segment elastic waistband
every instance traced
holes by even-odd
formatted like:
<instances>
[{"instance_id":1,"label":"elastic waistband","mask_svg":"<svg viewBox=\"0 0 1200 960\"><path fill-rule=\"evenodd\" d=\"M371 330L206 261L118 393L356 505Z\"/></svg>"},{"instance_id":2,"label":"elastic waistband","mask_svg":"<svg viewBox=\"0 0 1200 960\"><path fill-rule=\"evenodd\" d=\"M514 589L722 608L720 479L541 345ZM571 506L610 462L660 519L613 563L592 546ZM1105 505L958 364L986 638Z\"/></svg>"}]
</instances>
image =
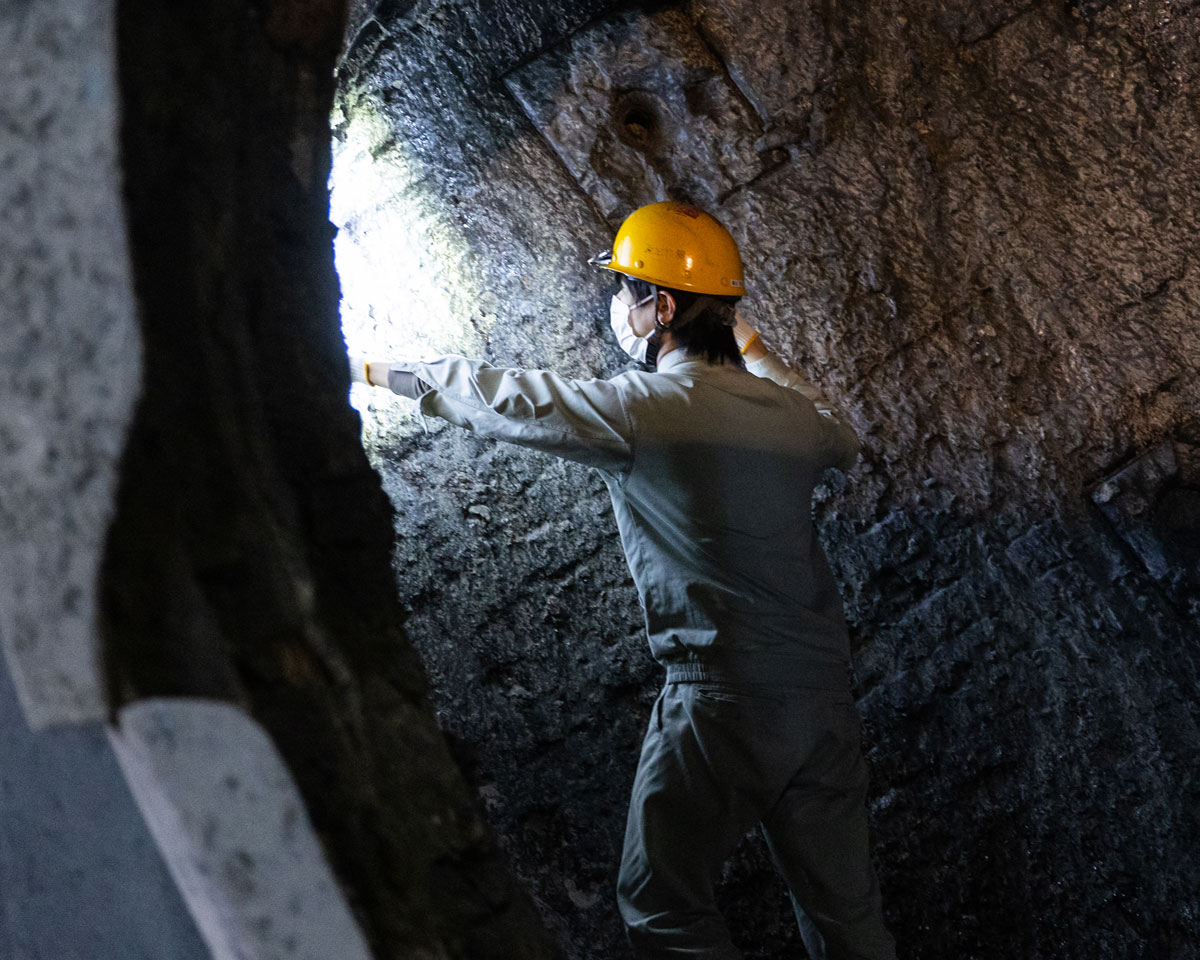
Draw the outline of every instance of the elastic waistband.
<instances>
[{"instance_id":1,"label":"elastic waistband","mask_svg":"<svg viewBox=\"0 0 1200 960\"><path fill-rule=\"evenodd\" d=\"M828 692L849 692L851 688L851 671L849 662L808 661L764 652L754 653L742 652L734 653L711 651L701 660L669 663L665 665L667 672L666 683L706 682L725 683L740 686L802 688L816 689Z\"/></svg>"}]
</instances>

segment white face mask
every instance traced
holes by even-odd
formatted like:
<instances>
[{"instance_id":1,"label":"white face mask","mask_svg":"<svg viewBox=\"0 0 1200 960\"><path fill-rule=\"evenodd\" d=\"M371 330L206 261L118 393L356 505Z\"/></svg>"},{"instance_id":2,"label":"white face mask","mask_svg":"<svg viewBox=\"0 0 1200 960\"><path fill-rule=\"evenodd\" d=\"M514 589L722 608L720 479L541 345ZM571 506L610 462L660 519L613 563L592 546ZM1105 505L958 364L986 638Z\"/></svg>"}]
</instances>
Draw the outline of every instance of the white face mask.
<instances>
[{"instance_id":1,"label":"white face mask","mask_svg":"<svg viewBox=\"0 0 1200 960\"><path fill-rule=\"evenodd\" d=\"M649 345L649 338L652 333L640 338L633 330L629 320L632 307L621 301L615 294L610 303L610 325L622 348L630 357L639 362L645 363Z\"/></svg>"}]
</instances>

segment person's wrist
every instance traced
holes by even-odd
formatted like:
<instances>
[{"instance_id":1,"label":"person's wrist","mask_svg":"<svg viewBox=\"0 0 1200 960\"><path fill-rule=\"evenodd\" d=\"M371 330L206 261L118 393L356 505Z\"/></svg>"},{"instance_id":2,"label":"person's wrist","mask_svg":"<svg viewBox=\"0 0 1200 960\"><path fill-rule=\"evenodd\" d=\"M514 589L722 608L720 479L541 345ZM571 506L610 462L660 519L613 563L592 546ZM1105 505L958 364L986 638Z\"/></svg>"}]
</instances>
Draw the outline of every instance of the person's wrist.
<instances>
[{"instance_id":1,"label":"person's wrist","mask_svg":"<svg viewBox=\"0 0 1200 960\"><path fill-rule=\"evenodd\" d=\"M736 344L742 357L749 363L767 356L767 350L763 344L759 333L753 326L738 318L733 329Z\"/></svg>"},{"instance_id":2,"label":"person's wrist","mask_svg":"<svg viewBox=\"0 0 1200 960\"><path fill-rule=\"evenodd\" d=\"M735 341L740 351L749 342L759 335L757 330L753 327L739 318L735 322L733 330Z\"/></svg>"},{"instance_id":3,"label":"person's wrist","mask_svg":"<svg viewBox=\"0 0 1200 960\"><path fill-rule=\"evenodd\" d=\"M431 385L420 379L414 371L394 369L389 365L387 374L388 380L387 385L394 393L412 400L420 400L424 395L432 390Z\"/></svg>"},{"instance_id":4,"label":"person's wrist","mask_svg":"<svg viewBox=\"0 0 1200 960\"><path fill-rule=\"evenodd\" d=\"M368 382L376 386L385 387L389 387L389 373L391 365L390 361L371 361L366 364L367 370Z\"/></svg>"}]
</instances>

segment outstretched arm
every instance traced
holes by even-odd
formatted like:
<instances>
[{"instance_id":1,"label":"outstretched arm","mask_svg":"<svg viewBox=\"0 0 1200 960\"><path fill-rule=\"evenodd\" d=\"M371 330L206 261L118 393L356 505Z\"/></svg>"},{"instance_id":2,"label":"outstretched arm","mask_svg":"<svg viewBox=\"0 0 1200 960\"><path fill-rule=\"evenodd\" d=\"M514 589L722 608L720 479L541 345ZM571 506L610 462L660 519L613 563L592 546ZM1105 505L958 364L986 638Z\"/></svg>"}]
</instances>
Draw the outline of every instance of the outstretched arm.
<instances>
[{"instance_id":1,"label":"outstretched arm","mask_svg":"<svg viewBox=\"0 0 1200 960\"><path fill-rule=\"evenodd\" d=\"M351 358L352 377L358 364L362 366L362 382L389 387L392 391L418 401L423 414L438 416L475 433L526 446L615 473L624 473L632 463L633 434L618 387L607 380L572 380L544 370L505 369L460 357L444 357L428 362L367 362Z\"/></svg>"}]
</instances>

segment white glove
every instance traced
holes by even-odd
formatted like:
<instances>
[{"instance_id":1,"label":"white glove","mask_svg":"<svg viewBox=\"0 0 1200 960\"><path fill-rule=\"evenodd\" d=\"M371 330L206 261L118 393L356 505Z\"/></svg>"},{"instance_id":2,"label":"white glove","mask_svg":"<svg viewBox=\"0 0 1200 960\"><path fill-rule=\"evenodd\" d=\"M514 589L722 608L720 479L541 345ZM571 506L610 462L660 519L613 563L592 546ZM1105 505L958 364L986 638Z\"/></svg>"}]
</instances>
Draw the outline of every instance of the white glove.
<instances>
[{"instance_id":1,"label":"white glove","mask_svg":"<svg viewBox=\"0 0 1200 960\"><path fill-rule=\"evenodd\" d=\"M754 346L755 342L761 342L758 331L744 321L739 318L736 323L733 329L736 343L740 352L743 356Z\"/></svg>"},{"instance_id":2,"label":"white glove","mask_svg":"<svg viewBox=\"0 0 1200 960\"><path fill-rule=\"evenodd\" d=\"M364 357L353 355L348 356L350 378L352 382L371 385L367 375L368 362Z\"/></svg>"}]
</instances>

